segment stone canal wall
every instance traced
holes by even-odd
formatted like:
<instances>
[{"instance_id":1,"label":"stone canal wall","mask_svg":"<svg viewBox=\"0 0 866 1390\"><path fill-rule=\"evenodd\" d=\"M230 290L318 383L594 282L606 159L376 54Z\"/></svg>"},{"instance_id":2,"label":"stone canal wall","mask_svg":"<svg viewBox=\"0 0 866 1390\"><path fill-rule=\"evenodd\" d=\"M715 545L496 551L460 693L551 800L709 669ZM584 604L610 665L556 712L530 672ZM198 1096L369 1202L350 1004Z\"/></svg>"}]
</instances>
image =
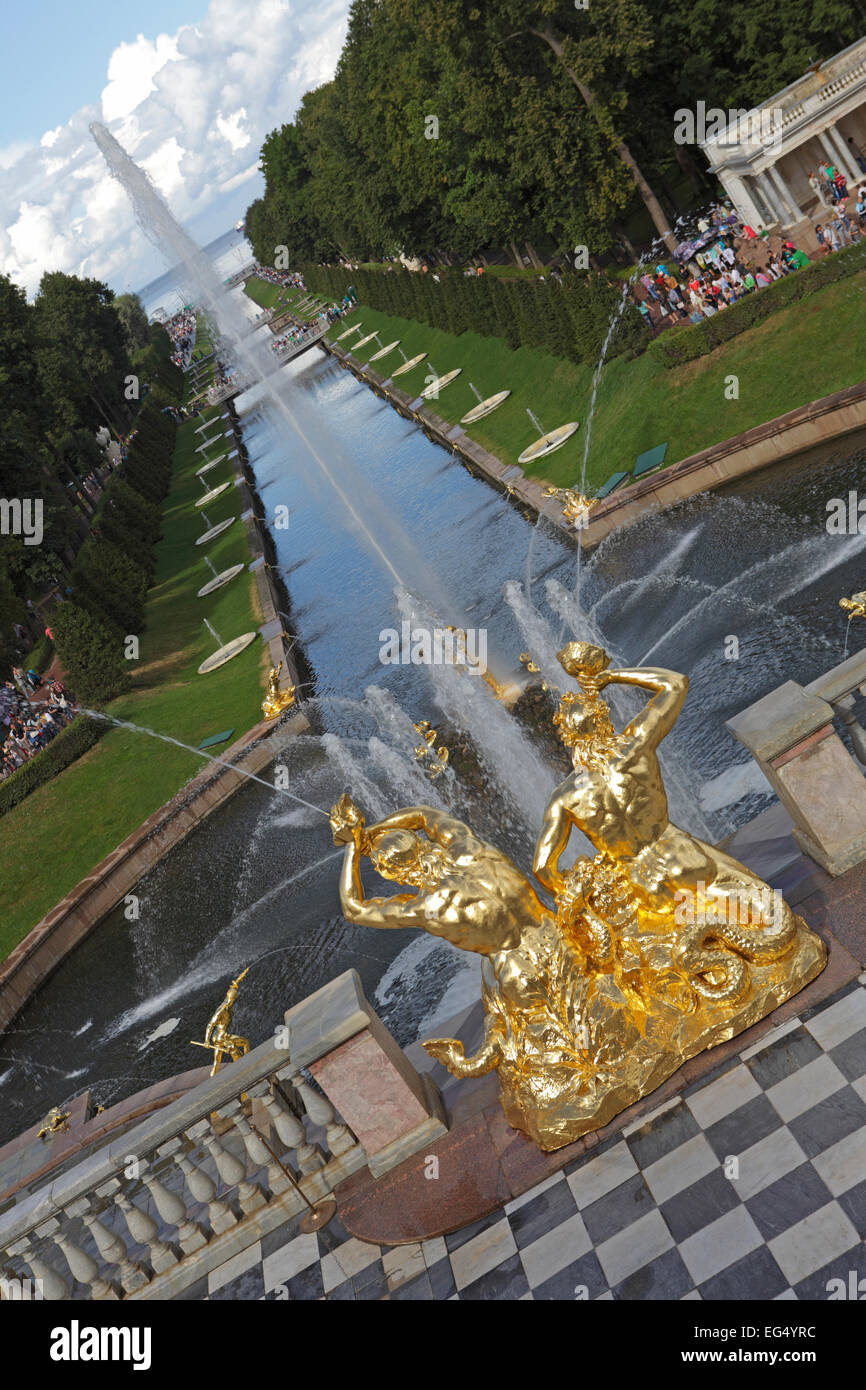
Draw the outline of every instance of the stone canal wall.
<instances>
[{"instance_id":1,"label":"stone canal wall","mask_svg":"<svg viewBox=\"0 0 866 1390\"><path fill-rule=\"evenodd\" d=\"M77 885L32 930L0 965L0 1033L4 1030L58 966L125 896L134 890L141 877L187 837L215 809L223 804L248 780L244 773L259 774L275 757L287 739L310 728L307 718L299 709L283 720L262 721L219 755L221 764L209 763L167 803L149 817ZM259 632L268 647L271 666L283 662L281 686L301 684L280 611L289 601L267 559L273 551L236 415L230 411L225 418L227 435L236 441L230 456L253 565L263 622Z\"/></svg>"}]
</instances>

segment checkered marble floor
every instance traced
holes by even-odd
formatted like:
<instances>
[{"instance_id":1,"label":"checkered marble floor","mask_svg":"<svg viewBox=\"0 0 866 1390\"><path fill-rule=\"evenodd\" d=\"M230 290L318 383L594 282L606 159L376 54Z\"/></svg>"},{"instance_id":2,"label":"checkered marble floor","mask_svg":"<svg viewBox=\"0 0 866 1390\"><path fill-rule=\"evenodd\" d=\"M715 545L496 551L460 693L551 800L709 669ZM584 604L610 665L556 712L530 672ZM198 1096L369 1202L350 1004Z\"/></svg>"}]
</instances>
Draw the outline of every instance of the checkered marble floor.
<instances>
[{"instance_id":1,"label":"checkered marble floor","mask_svg":"<svg viewBox=\"0 0 866 1390\"><path fill-rule=\"evenodd\" d=\"M383 1249L351 1237L337 1218L315 1236L299 1235L296 1222L283 1227L217 1269L186 1297L224 1299L356 1300L533 1299L543 1300L826 1299L829 1279L866 1278L866 974L839 997L803 1020L794 1019L768 1035L715 1078L692 1088L601 1147L471 1227L422 1243Z\"/></svg>"}]
</instances>

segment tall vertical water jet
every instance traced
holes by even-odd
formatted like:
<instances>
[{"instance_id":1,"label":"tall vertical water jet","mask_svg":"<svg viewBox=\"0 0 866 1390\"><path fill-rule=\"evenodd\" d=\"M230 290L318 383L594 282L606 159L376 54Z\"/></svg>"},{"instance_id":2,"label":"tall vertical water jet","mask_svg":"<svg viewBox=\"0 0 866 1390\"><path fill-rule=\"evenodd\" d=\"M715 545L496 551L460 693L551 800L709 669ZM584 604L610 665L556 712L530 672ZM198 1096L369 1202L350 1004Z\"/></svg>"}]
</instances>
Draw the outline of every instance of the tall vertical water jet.
<instances>
[{"instance_id":1,"label":"tall vertical water jet","mask_svg":"<svg viewBox=\"0 0 866 1390\"><path fill-rule=\"evenodd\" d=\"M329 438L326 458L299 420L299 400L290 408L279 388L280 374L274 371L273 355L260 334L248 334L249 322L219 280L212 263L173 216L167 204L150 179L102 124L94 121L89 128L110 172L126 191L142 230L170 263L181 263L189 275L198 307L210 312L229 341L241 378L260 385L268 402L303 442L317 469L309 475L311 483L326 481L341 502L347 523L360 534L399 587L410 587L422 592L443 611L458 611L408 535L383 506L345 450ZM315 428L319 434L325 427L325 422L316 415ZM303 451L299 451L298 462L304 467Z\"/></svg>"}]
</instances>

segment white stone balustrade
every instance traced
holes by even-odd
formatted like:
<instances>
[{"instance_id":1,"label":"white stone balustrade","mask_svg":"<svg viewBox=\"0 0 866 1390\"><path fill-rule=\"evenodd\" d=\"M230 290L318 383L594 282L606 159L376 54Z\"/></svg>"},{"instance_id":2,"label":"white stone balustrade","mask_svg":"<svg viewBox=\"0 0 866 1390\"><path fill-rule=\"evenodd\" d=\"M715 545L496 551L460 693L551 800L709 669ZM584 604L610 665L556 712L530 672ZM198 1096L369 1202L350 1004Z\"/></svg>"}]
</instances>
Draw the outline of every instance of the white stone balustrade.
<instances>
[{"instance_id":1,"label":"white stone balustrade","mask_svg":"<svg viewBox=\"0 0 866 1390\"><path fill-rule=\"evenodd\" d=\"M393 1062L399 1050L364 999L357 974L351 970L285 1015L300 1043L297 1060L272 1038L115 1138L55 1175L0 1214L0 1266L10 1268L10 1277L38 1279L44 1299L169 1299L268 1232L294 1217L345 1179L367 1165L368 1155L326 1091L339 1070L340 1043L361 1032L384 1040ZM399 1065L418 1094L402 1140L390 1146L391 1161L415 1151L443 1127L437 1119L426 1123L426 1093L404 1057ZM329 1058L328 1080L308 1078L317 1058ZM300 1193L285 1173L295 1171Z\"/></svg>"}]
</instances>

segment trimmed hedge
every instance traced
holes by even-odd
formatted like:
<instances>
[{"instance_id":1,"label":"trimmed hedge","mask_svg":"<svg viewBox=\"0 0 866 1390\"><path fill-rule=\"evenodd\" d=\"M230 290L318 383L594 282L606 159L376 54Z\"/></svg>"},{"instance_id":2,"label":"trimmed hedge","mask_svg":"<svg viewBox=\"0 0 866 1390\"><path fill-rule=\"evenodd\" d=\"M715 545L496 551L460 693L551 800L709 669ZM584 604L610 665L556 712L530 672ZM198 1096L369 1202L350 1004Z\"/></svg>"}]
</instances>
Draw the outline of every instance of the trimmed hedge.
<instances>
[{"instance_id":1,"label":"trimmed hedge","mask_svg":"<svg viewBox=\"0 0 866 1390\"><path fill-rule=\"evenodd\" d=\"M129 687L129 664L124 658L123 631L108 617L71 600L60 605L53 616L53 627L58 655L68 682L77 699L92 704L104 704Z\"/></svg>"},{"instance_id":2,"label":"trimmed hedge","mask_svg":"<svg viewBox=\"0 0 866 1390\"><path fill-rule=\"evenodd\" d=\"M108 480L89 539L78 554L71 576L72 601L58 610L55 632L59 659L78 697L100 705L126 689L129 683L129 667L122 654L123 636L140 632L144 624L145 596L155 570L154 546L160 537L162 505L170 486L177 425L152 404L145 404L139 413L136 431L125 459Z\"/></svg>"},{"instance_id":3,"label":"trimmed hedge","mask_svg":"<svg viewBox=\"0 0 866 1390\"><path fill-rule=\"evenodd\" d=\"M45 675L51 666L54 656L54 643L44 632L26 656L26 665L41 675Z\"/></svg>"},{"instance_id":4,"label":"trimmed hedge","mask_svg":"<svg viewBox=\"0 0 866 1390\"><path fill-rule=\"evenodd\" d=\"M59 732L49 745L7 778L0 785L0 817L13 808L39 787L51 780L96 744L106 731L108 726L99 721L83 716L77 716L74 721Z\"/></svg>"},{"instance_id":5,"label":"trimmed hedge","mask_svg":"<svg viewBox=\"0 0 866 1390\"><path fill-rule=\"evenodd\" d=\"M596 364L612 320L621 306L622 289L612 288L598 275L565 274L560 282L553 277L505 279L485 274L469 277L457 270L437 267L435 273L411 272L398 267L388 270L354 269L306 264L302 269L308 290L339 300L351 285L360 304L458 335L466 331L502 338L513 351L521 347L542 348L555 355L579 363ZM627 301L608 349L608 359L624 353L635 355L646 350L647 337L643 319L632 300Z\"/></svg>"},{"instance_id":6,"label":"trimmed hedge","mask_svg":"<svg viewBox=\"0 0 866 1390\"><path fill-rule=\"evenodd\" d=\"M648 350L666 369L678 366L705 355L766 319L779 310L812 295L830 284L854 275L866 268L866 237L854 245L812 263L774 283L743 298L730 307L697 324L666 330L651 342Z\"/></svg>"}]
</instances>

